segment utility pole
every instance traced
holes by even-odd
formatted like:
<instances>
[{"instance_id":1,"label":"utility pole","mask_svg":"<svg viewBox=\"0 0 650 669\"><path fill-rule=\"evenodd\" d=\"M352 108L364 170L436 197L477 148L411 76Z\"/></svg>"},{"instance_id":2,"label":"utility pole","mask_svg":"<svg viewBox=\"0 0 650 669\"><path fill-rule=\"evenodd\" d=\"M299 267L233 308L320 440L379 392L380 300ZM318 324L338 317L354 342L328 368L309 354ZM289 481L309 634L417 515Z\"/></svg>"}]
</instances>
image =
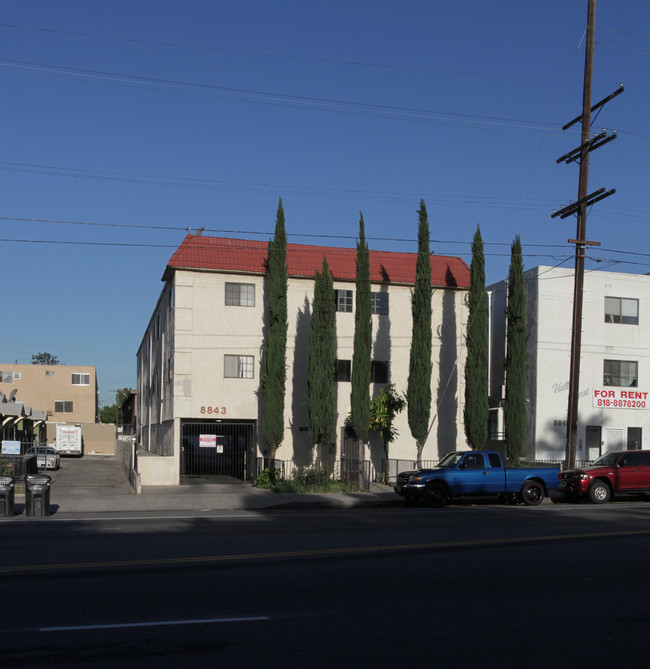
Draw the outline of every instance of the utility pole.
<instances>
[{"instance_id":1,"label":"utility pole","mask_svg":"<svg viewBox=\"0 0 650 669\"><path fill-rule=\"evenodd\" d=\"M591 103L595 22L596 0L588 0L588 14L586 34L586 48L583 91L583 101L582 114L564 126L564 131L579 121L582 121L581 145L558 159L558 163L562 162L569 163L579 160L578 201L553 213L553 218L558 216L563 219L577 213L577 228L576 239L567 240L575 245L575 267L569 387L569 396L567 418L565 468L570 469L575 467L578 415L583 298L585 251L587 245L599 245L601 243L586 241L586 227L587 207L613 194L615 189L608 191L604 188L587 195L588 183L589 152L616 138L615 130L609 137L605 131L590 140L591 124L591 112L601 108L605 103L624 91L622 86L615 92L592 107Z\"/></svg>"}]
</instances>

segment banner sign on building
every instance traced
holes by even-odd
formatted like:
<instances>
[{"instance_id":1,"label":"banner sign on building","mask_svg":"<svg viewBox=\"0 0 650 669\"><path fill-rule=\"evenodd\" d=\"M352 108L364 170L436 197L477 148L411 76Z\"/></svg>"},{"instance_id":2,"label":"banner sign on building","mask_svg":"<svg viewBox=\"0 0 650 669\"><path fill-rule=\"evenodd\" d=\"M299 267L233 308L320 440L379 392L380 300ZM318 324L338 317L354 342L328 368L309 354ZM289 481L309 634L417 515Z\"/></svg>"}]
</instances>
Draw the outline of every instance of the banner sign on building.
<instances>
[{"instance_id":1,"label":"banner sign on building","mask_svg":"<svg viewBox=\"0 0 650 669\"><path fill-rule=\"evenodd\" d=\"M650 400L648 397L648 392L635 389L621 388L606 388L593 390L592 401L593 408L612 408L635 409L643 409L650 408Z\"/></svg>"}]
</instances>

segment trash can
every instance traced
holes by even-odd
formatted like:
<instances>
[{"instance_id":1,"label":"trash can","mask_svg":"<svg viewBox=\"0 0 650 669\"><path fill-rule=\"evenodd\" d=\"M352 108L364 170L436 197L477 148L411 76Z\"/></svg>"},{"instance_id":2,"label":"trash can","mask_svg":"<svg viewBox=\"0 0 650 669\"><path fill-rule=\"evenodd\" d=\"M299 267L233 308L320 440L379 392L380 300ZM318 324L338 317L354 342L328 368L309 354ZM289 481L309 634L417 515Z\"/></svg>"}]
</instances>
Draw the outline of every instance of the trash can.
<instances>
[{"instance_id":1,"label":"trash can","mask_svg":"<svg viewBox=\"0 0 650 669\"><path fill-rule=\"evenodd\" d=\"M13 476L2 475L0 478L0 517L10 517L14 515L14 505L15 487L14 489L15 482Z\"/></svg>"},{"instance_id":2,"label":"trash can","mask_svg":"<svg viewBox=\"0 0 650 669\"><path fill-rule=\"evenodd\" d=\"M27 475L25 478L25 512L27 517L49 516L50 512L50 493L51 477L47 475Z\"/></svg>"}]
</instances>

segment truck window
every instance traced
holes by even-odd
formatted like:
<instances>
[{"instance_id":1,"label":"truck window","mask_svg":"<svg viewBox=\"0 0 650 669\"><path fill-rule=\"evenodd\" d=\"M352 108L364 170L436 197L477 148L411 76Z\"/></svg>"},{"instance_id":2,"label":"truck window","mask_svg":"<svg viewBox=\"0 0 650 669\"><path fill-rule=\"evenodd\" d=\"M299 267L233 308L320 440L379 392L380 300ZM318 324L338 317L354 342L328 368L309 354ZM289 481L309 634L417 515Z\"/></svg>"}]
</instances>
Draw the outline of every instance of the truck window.
<instances>
[{"instance_id":1,"label":"truck window","mask_svg":"<svg viewBox=\"0 0 650 669\"><path fill-rule=\"evenodd\" d=\"M452 452L445 455L440 461L437 466L443 468L447 467L447 468L455 466L463 456L463 453Z\"/></svg>"},{"instance_id":2,"label":"truck window","mask_svg":"<svg viewBox=\"0 0 650 669\"><path fill-rule=\"evenodd\" d=\"M470 454L465 457L463 461L461 466L466 469L485 469L485 462L482 454Z\"/></svg>"},{"instance_id":3,"label":"truck window","mask_svg":"<svg viewBox=\"0 0 650 669\"><path fill-rule=\"evenodd\" d=\"M501 468L502 464L501 459L499 455L495 453L492 453L488 454L490 465L491 467L496 468Z\"/></svg>"}]
</instances>

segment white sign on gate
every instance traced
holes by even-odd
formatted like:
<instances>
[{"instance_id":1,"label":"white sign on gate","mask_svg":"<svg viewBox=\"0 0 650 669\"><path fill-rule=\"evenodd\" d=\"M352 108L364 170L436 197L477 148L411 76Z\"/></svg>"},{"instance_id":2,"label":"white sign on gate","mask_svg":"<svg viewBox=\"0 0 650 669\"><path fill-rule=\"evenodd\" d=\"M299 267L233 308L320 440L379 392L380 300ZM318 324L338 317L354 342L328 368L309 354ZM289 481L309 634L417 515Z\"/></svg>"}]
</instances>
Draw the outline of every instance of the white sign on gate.
<instances>
[{"instance_id":1,"label":"white sign on gate","mask_svg":"<svg viewBox=\"0 0 650 669\"><path fill-rule=\"evenodd\" d=\"M6 440L2 440L1 452L5 455L20 455L21 447L21 441Z\"/></svg>"},{"instance_id":2,"label":"white sign on gate","mask_svg":"<svg viewBox=\"0 0 650 669\"><path fill-rule=\"evenodd\" d=\"M216 435L200 435L199 440L199 444L200 448L216 448Z\"/></svg>"}]
</instances>

